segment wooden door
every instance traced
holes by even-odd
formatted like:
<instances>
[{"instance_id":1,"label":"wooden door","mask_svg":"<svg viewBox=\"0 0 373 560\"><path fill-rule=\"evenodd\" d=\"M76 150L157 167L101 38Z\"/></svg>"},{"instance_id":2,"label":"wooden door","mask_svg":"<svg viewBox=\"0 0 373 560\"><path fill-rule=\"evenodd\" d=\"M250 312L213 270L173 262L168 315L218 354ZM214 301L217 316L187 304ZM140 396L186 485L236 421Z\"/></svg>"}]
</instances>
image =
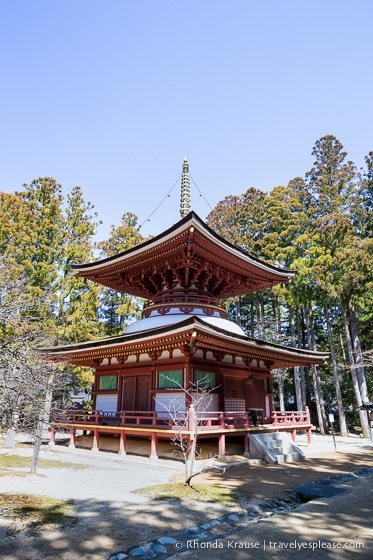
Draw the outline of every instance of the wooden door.
<instances>
[{"instance_id":1,"label":"wooden door","mask_svg":"<svg viewBox=\"0 0 373 560\"><path fill-rule=\"evenodd\" d=\"M130 376L123 378L122 408L125 411L149 411L150 389L150 375L141 375L139 376Z\"/></svg>"},{"instance_id":2,"label":"wooden door","mask_svg":"<svg viewBox=\"0 0 373 560\"><path fill-rule=\"evenodd\" d=\"M248 384L248 389L247 400L248 408L258 408L265 409L265 380L262 378L252 378L250 384Z\"/></svg>"},{"instance_id":3,"label":"wooden door","mask_svg":"<svg viewBox=\"0 0 373 560\"><path fill-rule=\"evenodd\" d=\"M136 378L136 394L135 403L136 407L135 410L142 411L149 411L150 391L150 375L142 375L137 377Z\"/></svg>"},{"instance_id":4,"label":"wooden door","mask_svg":"<svg viewBox=\"0 0 373 560\"><path fill-rule=\"evenodd\" d=\"M136 382L136 376L131 376L123 378L122 406L122 410L127 411L134 411L135 409Z\"/></svg>"}]
</instances>

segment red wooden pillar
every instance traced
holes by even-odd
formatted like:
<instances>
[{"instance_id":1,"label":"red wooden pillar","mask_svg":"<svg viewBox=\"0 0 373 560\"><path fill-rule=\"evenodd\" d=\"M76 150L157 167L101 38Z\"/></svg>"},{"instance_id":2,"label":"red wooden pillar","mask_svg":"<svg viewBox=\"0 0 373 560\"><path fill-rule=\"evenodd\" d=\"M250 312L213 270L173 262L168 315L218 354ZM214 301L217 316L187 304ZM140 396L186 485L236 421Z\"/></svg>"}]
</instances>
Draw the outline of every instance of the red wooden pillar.
<instances>
[{"instance_id":1,"label":"red wooden pillar","mask_svg":"<svg viewBox=\"0 0 373 560\"><path fill-rule=\"evenodd\" d=\"M151 436L151 450L150 459L156 460L157 458L158 460L157 449L157 436L156 432L153 432Z\"/></svg>"},{"instance_id":2,"label":"red wooden pillar","mask_svg":"<svg viewBox=\"0 0 373 560\"><path fill-rule=\"evenodd\" d=\"M117 385L118 383L118 394L117 407L117 411L122 411L123 395L124 376L122 371L118 369Z\"/></svg>"},{"instance_id":3,"label":"red wooden pillar","mask_svg":"<svg viewBox=\"0 0 373 560\"><path fill-rule=\"evenodd\" d=\"M99 450L99 433L97 428L96 427L93 431L93 436L92 447L91 451L96 452L100 451Z\"/></svg>"},{"instance_id":4,"label":"red wooden pillar","mask_svg":"<svg viewBox=\"0 0 373 560\"><path fill-rule=\"evenodd\" d=\"M192 368L188 357L187 361L188 360L185 364L185 387L186 391L190 390L191 384L192 382L193 384L193 377ZM191 399L190 394L186 392L185 397L185 405L187 409L190 407L191 403Z\"/></svg>"},{"instance_id":5,"label":"red wooden pillar","mask_svg":"<svg viewBox=\"0 0 373 560\"><path fill-rule=\"evenodd\" d=\"M69 448L75 448L76 428L71 428L70 431L70 439Z\"/></svg>"},{"instance_id":6,"label":"red wooden pillar","mask_svg":"<svg viewBox=\"0 0 373 560\"><path fill-rule=\"evenodd\" d=\"M309 445L311 443L312 435L312 431L310 427L307 431L307 441Z\"/></svg>"},{"instance_id":7,"label":"red wooden pillar","mask_svg":"<svg viewBox=\"0 0 373 560\"><path fill-rule=\"evenodd\" d=\"M219 456L221 457L225 456L226 453L225 448L225 434L220 434L219 437Z\"/></svg>"},{"instance_id":8,"label":"red wooden pillar","mask_svg":"<svg viewBox=\"0 0 373 560\"><path fill-rule=\"evenodd\" d=\"M293 442L296 443L297 436L296 429L293 429L292 432L291 437Z\"/></svg>"},{"instance_id":9,"label":"red wooden pillar","mask_svg":"<svg viewBox=\"0 0 373 560\"><path fill-rule=\"evenodd\" d=\"M121 430L120 433L120 439L118 455L126 455L126 435L125 431Z\"/></svg>"}]
</instances>

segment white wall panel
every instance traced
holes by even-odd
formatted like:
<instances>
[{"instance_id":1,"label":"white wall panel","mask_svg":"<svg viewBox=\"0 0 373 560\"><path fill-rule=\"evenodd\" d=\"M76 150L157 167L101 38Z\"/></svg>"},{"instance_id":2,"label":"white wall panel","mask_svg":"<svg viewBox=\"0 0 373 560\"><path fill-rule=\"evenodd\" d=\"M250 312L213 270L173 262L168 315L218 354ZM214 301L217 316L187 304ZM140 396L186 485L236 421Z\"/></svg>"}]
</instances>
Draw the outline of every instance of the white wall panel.
<instances>
[{"instance_id":1,"label":"white wall panel","mask_svg":"<svg viewBox=\"0 0 373 560\"><path fill-rule=\"evenodd\" d=\"M96 402L96 410L102 410L108 412L116 412L117 410L117 401L118 397L117 394L112 394L110 395L97 395Z\"/></svg>"}]
</instances>

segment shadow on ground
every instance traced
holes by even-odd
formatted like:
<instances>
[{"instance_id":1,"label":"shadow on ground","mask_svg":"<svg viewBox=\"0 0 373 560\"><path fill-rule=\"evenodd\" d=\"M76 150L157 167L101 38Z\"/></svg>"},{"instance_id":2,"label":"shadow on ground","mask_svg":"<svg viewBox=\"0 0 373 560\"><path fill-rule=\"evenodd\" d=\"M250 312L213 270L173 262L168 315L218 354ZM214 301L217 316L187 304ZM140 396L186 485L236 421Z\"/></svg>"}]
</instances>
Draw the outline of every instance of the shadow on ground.
<instances>
[{"instance_id":1,"label":"shadow on ground","mask_svg":"<svg viewBox=\"0 0 373 560\"><path fill-rule=\"evenodd\" d=\"M230 489L237 490L248 498L254 498L263 500L276 498L284 496L293 487L309 482L319 480L334 474L338 475L349 473L358 469L373 467L373 449L361 449L353 452L338 452L330 453L327 457L309 458L305 461L275 465L264 464L252 466L244 465L240 466L228 467L226 471L216 471L203 474L193 478L194 482L206 482L223 485ZM174 475L171 480L182 481L182 475Z\"/></svg>"},{"instance_id":2,"label":"shadow on ground","mask_svg":"<svg viewBox=\"0 0 373 560\"><path fill-rule=\"evenodd\" d=\"M121 499L121 480L128 473L116 464L116 470L110 471L110 464L106 461L102 468L117 490L118 495L107 499L74 499L78 521L74 526L57 529L52 527L46 531L30 535L27 525L18 525L6 518L0 518L0 557L4 560L47 560L51 559L68 560L102 560L117 552L162 536L172 536L185 529L200 525L227 513L227 507L205 504L188 504L156 502L134 503ZM239 491L248 500L252 498L263 500L284 496L295 486L334 475L345 474L372 466L372 449L361 449L351 453L343 452L333 453L317 458L309 458L304 462L272 466L268 465L236 466L228 468L225 472L209 473L196 477L195 482L207 482L216 483ZM95 469L90 480L92 491L89 495L104 495L99 486L99 478ZM343 511L335 513L335 521L341 526L353 512ZM70 470L69 475L57 481L57 484L66 484L67 489L73 481L74 474L83 472ZM350 520L353 527L372 513L363 507L358 518ZM291 537L294 527L290 527L286 532ZM141 478L141 466L138 465L139 479ZM84 473L86 480L89 473L87 469ZM174 479L182 478L182 475L175 475Z\"/></svg>"},{"instance_id":3,"label":"shadow on ground","mask_svg":"<svg viewBox=\"0 0 373 560\"><path fill-rule=\"evenodd\" d=\"M106 558L114 550L124 549L161 536L204 521L209 515L207 511L201 512L192 506L164 503L154 503L139 505L126 502L111 502L90 500L82 501L75 501L75 505L78 521L74 526L57 529L51 527L48 531L32 534L26 524L16 526L12 520L2 520L0 531L0 557L4 560L43 560L59 558L61 560L93 560ZM221 515L227 510L218 508L214 514Z\"/></svg>"}]
</instances>

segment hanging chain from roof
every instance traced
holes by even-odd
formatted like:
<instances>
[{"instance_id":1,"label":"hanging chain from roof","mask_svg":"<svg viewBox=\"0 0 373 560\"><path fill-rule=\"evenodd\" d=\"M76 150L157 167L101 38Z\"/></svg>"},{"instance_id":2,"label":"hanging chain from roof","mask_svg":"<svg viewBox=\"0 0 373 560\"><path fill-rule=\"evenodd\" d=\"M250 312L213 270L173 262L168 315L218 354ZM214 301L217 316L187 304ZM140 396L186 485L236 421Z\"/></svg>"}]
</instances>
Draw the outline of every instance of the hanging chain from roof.
<instances>
[{"instance_id":1,"label":"hanging chain from roof","mask_svg":"<svg viewBox=\"0 0 373 560\"><path fill-rule=\"evenodd\" d=\"M181 190L180 213L182 218L183 218L190 213L191 209L190 190L190 181L188 159L184 157L183 167L183 171L181 181Z\"/></svg>"},{"instance_id":2,"label":"hanging chain from roof","mask_svg":"<svg viewBox=\"0 0 373 560\"><path fill-rule=\"evenodd\" d=\"M175 182L172 187L156 207L146 219L139 226L139 230L147 222L151 222L151 218L168 198L171 198L171 194L175 187L179 182L181 177L181 201L180 212L182 217L186 216L191 210L190 184L190 180L192 181L198 191L200 196L210 208L212 210L214 210L203 194L194 180L189 174L189 170L188 159L185 157L183 165L183 173L179 175L178 179ZM183 190L185 185L185 197Z\"/></svg>"},{"instance_id":3,"label":"hanging chain from roof","mask_svg":"<svg viewBox=\"0 0 373 560\"><path fill-rule=\"evenodd\" d=\"M203 194L196 183L192 176L190 176L190 177L192 181L199 193L199 195L205 202L210 208L212 211L213 209L213 208Z\"/></svg>"},{"instance_id":4,"label":"hanging chain from roof","mask_svg":"<svg viewBox=\"0 0 373 560\"><path fill-rule=\"evenodd\" d=\"M166 199L171 197L171 193L175 187L179 182L181 175L179 175L178 179L177 179L172 187L166 195L161 201L158 205L148 217L139 227L139 230L146 222L150 221L151 218L155 212L156 212Z\"/></svg>"}]
</instances>

